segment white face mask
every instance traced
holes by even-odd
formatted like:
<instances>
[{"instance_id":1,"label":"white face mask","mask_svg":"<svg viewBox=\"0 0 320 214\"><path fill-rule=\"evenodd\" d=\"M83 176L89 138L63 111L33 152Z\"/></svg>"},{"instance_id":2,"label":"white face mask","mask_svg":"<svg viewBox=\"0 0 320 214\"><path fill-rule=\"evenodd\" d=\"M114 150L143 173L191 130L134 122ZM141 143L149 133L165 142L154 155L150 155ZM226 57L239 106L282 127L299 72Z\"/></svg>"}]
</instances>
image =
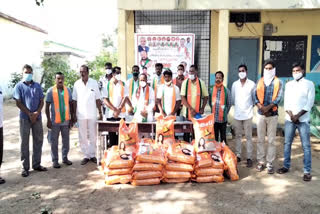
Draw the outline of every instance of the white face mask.
<instances>
[{"instance_id":1,"label":"white face mask","mask_svg":"<svg viewBox=\"0 0 320 214\"><path fill-rule=\"evenodd\" d=\"M195 79L195 75L193 74L189 74L189 78L190 80L194 80Z\"/></svg>"},{"instance_id":2,"label":"white face mask","mask_svg":"<svg viewBox=\"0 0 320 214\"><path fill-rule=\"evenodd\" d=\"M113 72L112 71L111 69L106 69L106 74L109 75Z\"/></svg>"},{"instance_id":3,"label":"white face mask","mask_svg":"<svg viewBox=\"0 0 320 214\"><path fill-rule=\"evenodd\" d=\"M274 78L275 76L276 69L274 67L272 70L268 70L264 69L264 83L267 85L265 86L269 86Z\"/></svg>"},{"instance_id":4,"label":"white face mask","mask_svg":"<svg viewBox=\"0 0 320 214\"><path fill-rule=\"evenodd\" d=\"M144 88L145 87L147 83L144 81L140 81L140 86Z\"/></svg>"},{"instance_id":5,"label":"white face mask","mask_svg":"<svg viewBox=\"0 0 320 214\"><path fill-rule=\"evenodd\" d=\"M119 82L121 79L121 74L116 74L115 77Z\"/></svg>"},{"instance_id":6,"label":"white face mask","mask_svg":"<svg viewBox=\"0 0 320 214\"><path fill-rule=\"evenodd\" d=\"M169 86L171 85L172 81L168 81L170 82L165 82L166 85Z\"/></svg>"},{"instance_id":7,"label":"white face mask","mask_svg":"<svg viewBox=\"0 0 320 214\"><path fill-rule=\"evenodd\" d=\"M246 78L247 75L246 72L239 72L238 75L240 79L242 79Z\"/></svg>"},{"instance_id":8,"label":"white face mask","mask_svg":"<svg viewBox=\"0 0 320 214\"><path fill-rule=\"evenodd\" d=\"M299 73L293 73L292 75L295 80L299 80L303 75L300 71Z\"/></svg>"}]
</instances>

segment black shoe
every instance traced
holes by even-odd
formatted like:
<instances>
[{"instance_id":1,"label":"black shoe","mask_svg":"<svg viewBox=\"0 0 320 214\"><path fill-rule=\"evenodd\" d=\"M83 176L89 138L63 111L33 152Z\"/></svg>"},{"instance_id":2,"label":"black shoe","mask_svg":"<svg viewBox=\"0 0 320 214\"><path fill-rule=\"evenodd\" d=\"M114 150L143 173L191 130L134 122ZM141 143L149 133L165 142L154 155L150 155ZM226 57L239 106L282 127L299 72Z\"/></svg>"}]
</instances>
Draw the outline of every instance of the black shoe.
<instances>
[{"instance_id":1,"label":"black shoe","mask_svg":"<svg viewBox=\"0 0 320 214\"><path fill-rule=\"evenodd\" d=\"M312 175L310 173L306 173L305 175L304 173L303 180L307 182L312 180Z\"/></svg>"},{"instance_id":2,"label":"black shoe","mask_svg":"<svg viewBox=\"0 0 320 214\"><path fill-rule=\"evenodd\" d=\"M96 164L97 162L97 161L96 157L92 157L91 159L90 157L90 161L91 161Z\"/></svg>"},{"instance_id":3,"label":"black shoe","mask_svg":"<svg viewBox=\"0 0 320 214\"><path fill-rule=\"evenodd\" d=\"M265 167L264 164L258 163L256 167L256 170L259 172L263 171Z\"/></svg>"},{"instance_id":4,"label":"black shoe","mask_svg":"<svg viewBox=\"0 0 320 214\"><path fill-rule=\"evenodd\" d=\"M4 179L0 177L0 184L4 184L6 182L5 179Z\"/></svg>"},{"instance_id":5,"label":"black shoe","mask_svg":"<svg viewBox=\"0 0 320 214\"><path fill-rule=\"evenodd\" d=\"M274 174L274 168L272 164L268 164L270 165L267 165L267 173L270 174Z\"/></svg>"},{"instance_id":6,"label":"black shoe","mask_svg":"<svg viewBox=\"0 0 320 214\"><path fill-rule=\"evenodd\" d=\"M290 170L284 167L283 167L277 170L278 175L279 174L284 174L288 172Z\"/></svg>"},{"instance_id":7,"label":"black shoe","mask_svg":"<svg viewBox=\"0 0 320 214\"><path fill-rule=\"evenodd\" d=\"M72 162L70 160L66 159L65 160L64 158L63 163L67 165L72 165Z\"/></svg>"},{"instance_id":8,"label":"black shoe","mask_svg":"<svg viewBox=\"0 0 320 214\"><path fill-rule=\"evenodd\" d=\"M29 171L27 170L23 170L21 174L22 177L28 177L29 175Z\"/></svg>"},{"instance_id":9,"label":"black shoe","mask_svg":"<svg viewBox=\"0 0 320 214\"><path fill-rule=\"evenodd\" d=\"M35 168L34 169L34 170L39 171L48 171L47 168L40 165L39 167Z\"/></svg>"},{"instance_id":10,"label":"black shoe","mask_svg":"<svg viewBox=\"0 0 320 214\"><path fill-rule=\"evenodd\" d=\"M241 162L241 158L239 157L237 157L237 161L238 163Z\"/></svg>"},{"instance_id":11,"label":"black shoe","mask_svg":"<svg viewBox=\"0 0 320 214\"><path fill-rule=\"evenodd\" d=\"M253 163L251 159L247 159L247 167L250 168L252 167Z\"/></svg>"},{"instance_id":12,"label":"black shoe","mask_svg":"<svg viewBox=\"0 0 320 214\"><path fill-rule=\"evenodd\" d=\"M81 165L84 165L88 163L89 161L89 159L88 158L84 158L81 162Z\"/></svg>"},{"instance_id":13,"label":"black shoe","mask_svg":"<svg viewBox=\"0 0 320 214\"><path fill-rule=\"evenodd\" d=\"M54 168L61 168L60 164L58 162L54 162L53 165Z\"/></svg>"}]
</instances>

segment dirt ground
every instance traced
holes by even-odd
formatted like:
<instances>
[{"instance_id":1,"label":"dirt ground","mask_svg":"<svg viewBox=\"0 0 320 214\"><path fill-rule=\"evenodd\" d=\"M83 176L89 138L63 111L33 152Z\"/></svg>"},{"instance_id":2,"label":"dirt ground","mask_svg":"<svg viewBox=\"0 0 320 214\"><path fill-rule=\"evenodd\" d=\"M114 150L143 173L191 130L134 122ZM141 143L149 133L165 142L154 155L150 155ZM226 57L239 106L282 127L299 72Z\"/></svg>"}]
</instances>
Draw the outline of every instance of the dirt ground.
<instances>
[{"instance_id":1,"label":"dirt ground","mask_svg":"<svg viewBox=\"0 0 320 214\"><path fill-rule=\"evenodd\" d=\"M104 177L97 169L97 165L90 163L81 167L80 162L82 157L78 143L77 131L72 129L69 158L73 162L73 166L63 166L59 169L52 168L49 145L46 139L45 116L43 120L45 138L43 147L42 164L48 168L48 172L32 172L28 178L21 178L19 131L18 122L18 110L13 103L6 103L4 107L4 162L1 169L1 176L7 180L6 184L0 186L0 214L15 213L40 213L46 209L56 213L171 213L280 213L320 213L320 141L312 138L312 152L313 180L308 183L302 181L303 155L299 138L296 138L292 148L292 167L290 173L283 175L269 175L265 172L258 173L254 168L250 169L245 167L245 161L239 163L240 180L235 182L227 180L220 184L211 183L207 184L188 183L182 184L164 184L155 186L137 187L125 185L104 186ZM277 153L276 168L280 167L283 159L283 137L277 137ZM229 139L229 143L233 149L234 141Z\"/></svg>"}]
</instances>

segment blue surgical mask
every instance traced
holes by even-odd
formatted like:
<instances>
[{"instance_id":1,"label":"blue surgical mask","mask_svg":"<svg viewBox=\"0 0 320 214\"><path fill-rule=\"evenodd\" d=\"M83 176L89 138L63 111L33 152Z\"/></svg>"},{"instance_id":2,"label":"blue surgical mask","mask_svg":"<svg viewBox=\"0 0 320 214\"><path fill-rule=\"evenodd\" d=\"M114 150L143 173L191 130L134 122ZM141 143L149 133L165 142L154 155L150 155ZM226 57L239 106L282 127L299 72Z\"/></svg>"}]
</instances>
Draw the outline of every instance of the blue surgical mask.
<instances>
[{"instance_id":1,"label":"blue surgical mask","mask_svg":"<svg viewBox=\"0 0 320 214\"><path fill-rule=\"evenodd\" d=\"M23 76L24 81L28 82L32 81L33 75L32 73L28 73L27 75L26 72Z\"/></svg>"}]
</instances>

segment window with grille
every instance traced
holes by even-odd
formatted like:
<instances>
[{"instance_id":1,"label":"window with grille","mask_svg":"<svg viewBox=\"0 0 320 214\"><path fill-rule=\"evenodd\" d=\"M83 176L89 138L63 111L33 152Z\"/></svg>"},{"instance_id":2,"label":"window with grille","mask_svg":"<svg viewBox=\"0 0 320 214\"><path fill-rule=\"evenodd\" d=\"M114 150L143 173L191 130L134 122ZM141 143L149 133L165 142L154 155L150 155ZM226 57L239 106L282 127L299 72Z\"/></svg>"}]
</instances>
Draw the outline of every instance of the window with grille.
<instances>
[{"instance_id":1,"label":"window with grille","mask_svg":"<svg viewBox=\"0 0 320 214\"><path fill-rule=\"evenodd\" d=\"M195 33L195 52L194 61L198 66L200 79L204 80L208 87L210 80L210 25L211 27L210 18L210 11L135 11L135 33Z\"/></svg>"}]
</instances>

